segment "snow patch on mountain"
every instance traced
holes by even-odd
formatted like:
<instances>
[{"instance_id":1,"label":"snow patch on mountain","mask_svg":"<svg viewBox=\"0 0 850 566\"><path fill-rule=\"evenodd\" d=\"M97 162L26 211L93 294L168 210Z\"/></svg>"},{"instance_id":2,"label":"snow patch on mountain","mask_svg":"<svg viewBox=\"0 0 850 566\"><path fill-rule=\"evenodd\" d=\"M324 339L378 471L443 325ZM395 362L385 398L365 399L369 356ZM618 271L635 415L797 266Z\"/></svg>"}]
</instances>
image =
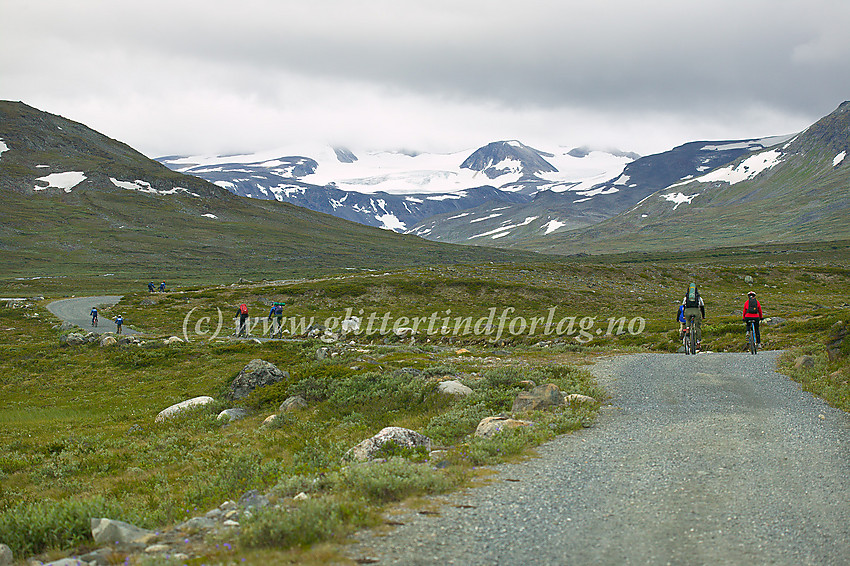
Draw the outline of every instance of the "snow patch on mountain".
<instances>
[{"instance_id":1,"label":"snow patch on mountain","mask_svg":"<svg viewBox=\"0 0 850 566\"><path fill-rule=\"evenodd\" d=\"M674 203L673 211L675 210L682 204L691 204L692 200L700 193L696 193L691 195L685 195L680 192L675 193L669 193L661 196L666 200Z\"/></svg>"},{"instance_id":2,"label":"snow patch on mountain","mask_svg":"<svg viewBox=\"0 0 850 566\"><path fill-rule=\"evenodd\" d=\"M0 157L2 157L2 153L9 150L8 146L6 145L2 139L0 139Z\"/></svg>"},{"instance_id":3,"label":"snow patch on mountain","mask_svg":"<svg viewBox=\"0 0 850 566\"><path fill-rule=\"evenodd\" d=\"M173 195L179 193L185 193L201 198L199 194L192 192L185 188L181 187L174 187L168 190L158 190L152 187L150 183L144 180L126 181L119 180L110 176L110 180L116 187L128 190L133 190L146 193L164 195Z\"/></svg>"},{"instance_id":4,"label":"snow patch on mountain","mask_svg":"<svg viewBox=\"0 0 850 566\"><path fill-rule=\"evenodd\" d=\"M37 178L36 181L42 181L47 183L46 187L36 185L34 188L35 191L45 190L49 188L56 188L64 190L65 193L70 193L72 189L82 182L87 178L83 172L68 171L70 172L53 173L43 177Z\"/></svg>"},{"instance_id":5,"label":"snow patch on mountain","mask_svg":"<svg viewBox=\"0 0 850 566\"><path fill-rule=\"evenodd\" d=\"M844 159L846 155L846 151L843 151L838 154L837 154L833 160L833 167L835 167L839 165Z\"/></svg>"},{"instance_id":6,"label":"snow patch on mountain","mask_svg":"<svg viewBox=\"0 0 850 566\"><path fill-rule=\"evenodd\" d=\"M566 225L566 223L555 219L552 219L543 225L544 230L544 235L547 235L553 232Z\"/></svg>"}]
</instances>

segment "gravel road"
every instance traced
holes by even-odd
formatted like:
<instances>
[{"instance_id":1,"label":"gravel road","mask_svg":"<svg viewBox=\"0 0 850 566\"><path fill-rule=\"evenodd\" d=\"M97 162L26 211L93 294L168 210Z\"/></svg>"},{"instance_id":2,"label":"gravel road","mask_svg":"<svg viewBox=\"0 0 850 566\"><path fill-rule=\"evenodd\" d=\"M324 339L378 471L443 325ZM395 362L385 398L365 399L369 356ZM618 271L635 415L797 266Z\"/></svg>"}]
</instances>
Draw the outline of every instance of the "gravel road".
<instances>
[{"instance_id":1,"label":"gravel road","mask_svg":"<svg viewBox=\"0 0 850 566\"><path fill-rule=\"evenodd\" d=\"M91 330L99 333L116 332L117 328L114 322L100 314L97 328L92 327L90 313L93 306L98 307L117 304L122 296L94 296L92 297L78 297L54 301L47 305L47 309L58 318L71 323L85 330ZM127 327L126 322L122 327L122 333L132 335L138 333Z\"/></svg>"},{"instance_id":2,"label":"gravel road","mask_svg":"<svg viewBox=\"0 0 850 566\"><path fill-rule=\"evenodd\" d=\"M850 416L805 393L790 379L773 371L778 353L764 352L757 356L741 354L639 354L600 360L591 370L613 395L594 427L556 439L538 449L540 457L516 464L498 466L491 484L438 499L438 516L407 511L392 518L404 524L383 532L369 531L357 534L359 541L346 547L346 555L362 562L377 560L378 564L538 565L595 564L703 564L850 565Z\"/></svg>"}]
</instances>

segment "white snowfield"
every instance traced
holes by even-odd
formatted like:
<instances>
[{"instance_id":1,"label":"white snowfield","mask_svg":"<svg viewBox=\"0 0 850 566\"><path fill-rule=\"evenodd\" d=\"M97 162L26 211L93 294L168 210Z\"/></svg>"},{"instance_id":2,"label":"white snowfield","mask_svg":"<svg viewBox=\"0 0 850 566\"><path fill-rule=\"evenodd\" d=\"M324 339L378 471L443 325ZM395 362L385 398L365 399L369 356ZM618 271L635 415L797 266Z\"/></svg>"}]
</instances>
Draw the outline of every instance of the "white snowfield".
<instances>
[{"instance_id":1,"label":"white snowfield","mask_svg":"<svg viewBox=\"0 0 850 566\"><path fill-rule=\"evenodd\" d=\"M846 155L846 151L843 151L838 154L837 154L833 160L833 167L837 167L844 159Z\"/></svg>"},{"instance_id":2,"label":"white snowfield","mask_svg":"<svg viewBox=\"0 0 850 566\"><path fill-rule=\"evenodd\" d=\"M520 189L509 185L517 182L522 174L519 162L508 159L490 165L505 173L492 180L480 172L460 168L461 164L476 150L470 149L448 153L411 153L384 151L354 151L358 159L351 163L341 162L332 147L320 144L311 146L283 147L259 153L231 156L197 156L168 160L169 164L183 171L199 166L212 170L225 164L243 163L266 168L271 172L285 177L291 175L291 165L279 161L281 157L303 156L313 159L318 163L315 173L299 178L303 182L323 186L333 183L339 189L364 193L386 192L391 194L432 193L458 193L466 189L486 185L501 187L507 191ZM555 149L537 148L552 155L544 158L559 171L539 174L546 181L539 190L549 189L557 192L590 190L592 186L618 176L632 159L625 156L619 157L604 151L592 151L580 158L569 155L570 148L559 147ZM219 186L228 187L219 181ZM277 187L270 187L273 193Z\"/></svg>"},{"instance_id":3,"label":"white snowfield","mask_svg":"<svg viewBox=\"0 0 850 566\"><path fill-rule=\"evenodd\" d=\"M49 188L56 188L60 189L69 194L75 186L87 179L83 172L68 171L70 172L53 173L36 179L38 181L43 181L49 184L45 187L36 185L34 188L35 191L45 190Z\"/></svg>"},{"instance_id":4,"label":"white snowfield","mask_svg":"<svg viewBox=\"0 0 850 566\"><path fill-rule=\"evenodd\" d=\"M672 210L676 210L681 204L691 204L694 198L700 194L696 193L691 195L685 195L680 192L676 193L671 193L663 195L662 194L662 198L675 204Z\"/></svg>"},{"instance_id":5,"label":"white snowfield","mask_svg":"<svg viewBox=\"0 0 850 566\"><path fill-rule=\"evenodd\" d=\"M2 139L0 139L0 157L2 157L2 153L9 150L8 146L4 143Z\"/></svg>"}]
</instances>

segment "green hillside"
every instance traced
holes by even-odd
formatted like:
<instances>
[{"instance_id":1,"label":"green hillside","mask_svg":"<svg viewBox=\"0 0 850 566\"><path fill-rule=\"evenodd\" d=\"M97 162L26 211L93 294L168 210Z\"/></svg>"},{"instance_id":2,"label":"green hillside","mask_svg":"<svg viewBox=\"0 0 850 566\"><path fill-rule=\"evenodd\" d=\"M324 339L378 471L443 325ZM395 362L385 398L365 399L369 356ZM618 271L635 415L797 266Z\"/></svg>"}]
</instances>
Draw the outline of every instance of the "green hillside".
<instances>
[{"instance_id":1,"label":"green hillside","mask_svg":"<svg viewBox=\"0 0 850 566\"><path fill-rule=\"evenodd\" d=\"M0 139L8 149L0 154L0 267L7 277L61 276L114 274L118 278L161 278L206 281L310 276L347 270L378 270L392 267L490 261L512 261L530 257L525 253L439 244L349 222L284 203L238 197L206 181L171 171L127 146L75 122L37 110L21 103L0 102ZM50 188L44 179L48 174L78 172L86 178L72 188Z\"/></svg>"},{"instance_id":2,"label":"green hillside","mask_svg":"<svg viewBox=\"0 0 850 566\"><path fill-rule=\"evenodd\" d=\"M640 250L687 250L767 243L791 243L841 240L850 237L850 160L841 158L850 148L850 103L845 102L834 112L816 123L784 146L740 159L729 167L731 180L694 181L667 188L652 195L629 212L588 228L540 237L520 243L516 247L550 253L604 253ZM755 162L775 158L776 164L747 179L735 182L734 176L745 177ZM690 202L676 202L677 195L682 200L689 198Z\"/></svg>"}]
</instances>

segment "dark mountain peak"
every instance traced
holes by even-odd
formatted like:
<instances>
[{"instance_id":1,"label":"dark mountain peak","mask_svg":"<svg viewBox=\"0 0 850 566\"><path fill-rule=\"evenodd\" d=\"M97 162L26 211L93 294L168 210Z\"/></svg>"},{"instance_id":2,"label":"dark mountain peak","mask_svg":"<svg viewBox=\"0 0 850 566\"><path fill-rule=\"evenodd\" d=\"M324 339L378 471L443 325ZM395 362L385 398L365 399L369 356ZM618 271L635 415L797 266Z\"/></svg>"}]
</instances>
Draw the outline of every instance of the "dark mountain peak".
<instances>
[{"instance_id":1,"label":"dark mountain peak","mask_svg":"<svg viewBox=\"0 0 850 566\"><path fill-rule=\"evenodd\" d=\"M533 176L538 173L559 171L544 158L554 155L534 149L514 140L492 142L474 152L461 164L461 168L482 172L488 177L492 179L508 173L519 173L527 177Z\"/></svg>"},{"instance_id":2,"label":"dark mountain peak","mask_svg":"<svg viewBox=\"0 0 850 566\"><path fill-rule=\"evenodd\" d=\"M810 155L814 152L820 152L825 153L822 157L832 159L836 154L850 149L850 101L845 101L839 105L836 110L816 122L796 137L789 147L789 153L805 153Z\"/></svg>"},{"instance_id":3,"label":"dark mountain peak","mask_svg":"<svg viewBox=\"0 0 850 566\"><path fill-rule=\"evenodd\" d=\"M355 154L346 148L340 147L333 147L333 151L334 151L338 160L342 163L353 163L359 160L358 159Z\"/></svg>"}]
</instances>

